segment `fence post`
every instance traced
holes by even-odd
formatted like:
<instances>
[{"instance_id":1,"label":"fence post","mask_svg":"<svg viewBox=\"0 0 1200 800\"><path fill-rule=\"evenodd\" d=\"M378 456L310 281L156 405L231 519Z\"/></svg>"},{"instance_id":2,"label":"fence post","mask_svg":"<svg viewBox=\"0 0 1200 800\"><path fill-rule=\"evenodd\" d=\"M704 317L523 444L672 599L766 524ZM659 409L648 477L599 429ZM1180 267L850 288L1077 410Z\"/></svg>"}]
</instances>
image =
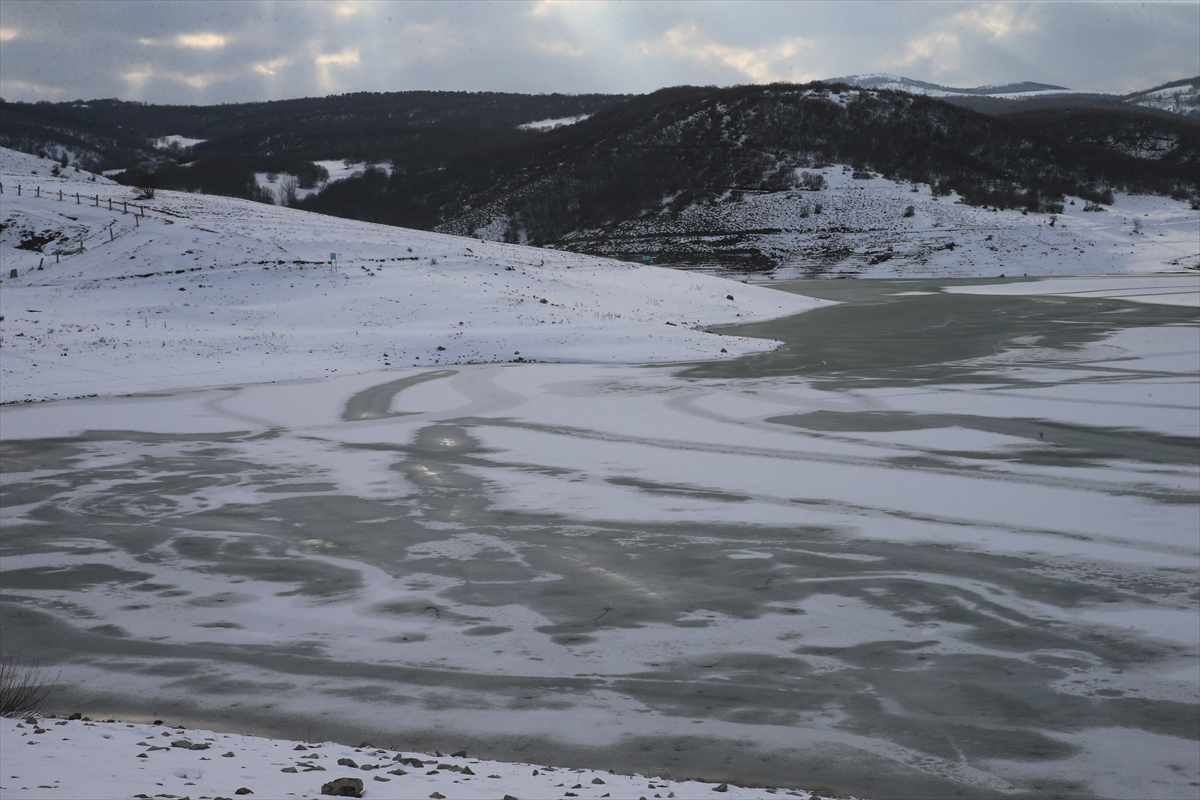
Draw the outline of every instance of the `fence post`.
<instances>
[{"instance_id":1,"label":"fence post","mask_svg":"<svg viewBox=\"0 0 1200 800\"><path fill-rule=\"evenodd\" d=\"M113 233L113 229L110 225L109 229L110 235L110 242L114 240L115 238Z\"/></svg>"},{"instance_id":2,"label":"fence post","mask_svg":"<svg viewBox=\"0 0 1200 800\"><path fill-rule=\"evenodd\" d=\"M61 189L58 191L59 197L59 201L62 201L63 199L63 193Z\"/></svg>"},{"instance_id":3,"label":"fence post","mask_svg":"<svg viewBox=\"0 0 1200 800\"><path fill-rule=\"evenodd\" d=\"M123 209L123 213L128 213L127 203L126 201L122 201Z\"/></svg>"},{"instance_id":4,"label":"fence post","mask_svg":"<svg viewBox=\"0 0 1200 800\"><path fill-rule=\"evenodd\" d=\"M79 204L81 203L80 194L77 192L76 194L77 204Z\"/></svg>"},{"instance_id":5,"label":"fence post","mask_svg":"<svg viewBox=\"0 0 1200 800\"><path fill-rule=\"evenodd\" d=\"M111 211L112 209L112 199L108 197L108 210Z\"/></svg>"},{"instance_id":6,"label":"fence post","mask_svg":"<svg viewBox=\"0 0 1200 800\"><path fill-rule=\"evenodd\" d=\"M139 225L138 220L138 216L135 212L134 216L135 218L135 227L138 227Z\"/></svg>"},{"instance_id":7,"label":"fence post","mask_svg":"<svg viewBox=\"0 0 1200 800\"><path fill-rule=\"evenodd\" d=\"M36 186L38 187L35 187L35 196L39 198L40 198L40 186Z\"/></svg>"},{"instance_id":8,"label":"fence post","mask_svg":"<svg viewBox=\"0 0 1200 800\"><path fill-rule=\"evenodd\" d=\"M18 196L21 196L22 190L22 188L20 184L18 184Z\"/></svg>"},{"instance_id":9,"label":"fence post","mask_svg":"<svg viewBox=\"0 0 1200 800\"><path fill-rule=\"evenodd\" d=\"M59 255L57 252L55 255L56 260L56 264L60 263L59 262Z\"/></svg>"}]
</instances>

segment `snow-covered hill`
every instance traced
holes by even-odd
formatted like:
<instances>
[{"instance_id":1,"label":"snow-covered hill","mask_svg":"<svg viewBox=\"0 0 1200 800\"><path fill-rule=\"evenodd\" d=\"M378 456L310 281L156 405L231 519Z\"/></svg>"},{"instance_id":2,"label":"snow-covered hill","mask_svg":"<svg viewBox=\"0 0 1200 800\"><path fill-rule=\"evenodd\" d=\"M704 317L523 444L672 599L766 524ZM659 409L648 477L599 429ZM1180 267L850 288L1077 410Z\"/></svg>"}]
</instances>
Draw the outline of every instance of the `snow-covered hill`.
<instances>
[{"instance_id":1,"label":"snow-covered hill","mask_svg":"<svg viewBox=\"0 0 1200 800\"><path fill-rule=\"evenodd\" d=\"M1129 104L1178 114L1196 120L1200 120L1200 76L1188 80L1172 82L1149 90L1131 95L1125 102Z\"/></svg>"},{"instance_id":2,"label":"snow-covered hill","mask_svg":"<svg viewBox=\"0 0 1200 800\"><path fill-rule=\"evenodd\" d=\"M745 193L734 203L730 192L722 202L693 205L677 216L664 213L627 222L612 229L585 231L568 239L567 246L603 255L642 252L655 263L673 263L713 270L741 266L747 271L773 269L773 277L846 276L889 278L1122 274L1200 269L1200 213L1184 202L1162 197L1118 194L1112 206L1095 206L1080 198L1068 198L1061 213L1024 213L1017 209L997 210L960 203L956 194L936 197L928 185L899 182L837 166L808 172L824 176L822 190Z\"/></svg>"},{"instance_id":3,"label":"snow-covered hill","mask_svg":"<svg viewBox=\"0 0 1200 800\"><path fill-rule=\"evenodd\" d=\"M134 190L99 179L74 198L81 185L28 166L25 155L6 153L0 164L21 163L20 172L1 175L0 288L0 401L12 401L338 375L396 366L508 361L648 362L731 357L772 347L772 342L707 334L700 326L786 315L815 307L821 302L698 274L358 222L231 198L160 191L154 200L134 201Z\"/></svg>"},{"instance_id":4,"label":"snow-covered hill","mask_svg":"<svg viewBox=\"0 0 1200 800\"><path fill-rule=\"evenodd\" d=\"M74 165L64 167L56 161L6 148L0 147L0 175L5 183L16 183L18 178L23 182L35 184L48 177L57 177L67 181L95 182L110 185L116 183L108 178L82 169ZM75 186L76 191L81 187Z\"/></svg>"}]
</instances>

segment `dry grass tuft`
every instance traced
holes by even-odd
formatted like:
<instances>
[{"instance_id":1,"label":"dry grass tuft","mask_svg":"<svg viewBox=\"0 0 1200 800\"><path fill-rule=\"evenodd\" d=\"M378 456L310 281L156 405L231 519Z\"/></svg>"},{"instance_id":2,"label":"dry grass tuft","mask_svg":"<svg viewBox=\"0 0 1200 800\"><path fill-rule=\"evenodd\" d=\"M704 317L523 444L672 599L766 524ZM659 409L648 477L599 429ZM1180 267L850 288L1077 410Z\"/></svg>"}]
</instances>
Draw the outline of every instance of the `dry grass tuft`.
<instances>
[{"instance_id":1,"label":"dry grass tuft","mask_svg":"<svg viewBox=\"0 0 1200 800\"><path fill-rule=\"evenodd\" d=\"M43 713L48 709L48 699L58 680L58 676L48 681L37 662L25 662L14 656L0 656L0 716L15 717Z\"/></svg>"}]
</instances>

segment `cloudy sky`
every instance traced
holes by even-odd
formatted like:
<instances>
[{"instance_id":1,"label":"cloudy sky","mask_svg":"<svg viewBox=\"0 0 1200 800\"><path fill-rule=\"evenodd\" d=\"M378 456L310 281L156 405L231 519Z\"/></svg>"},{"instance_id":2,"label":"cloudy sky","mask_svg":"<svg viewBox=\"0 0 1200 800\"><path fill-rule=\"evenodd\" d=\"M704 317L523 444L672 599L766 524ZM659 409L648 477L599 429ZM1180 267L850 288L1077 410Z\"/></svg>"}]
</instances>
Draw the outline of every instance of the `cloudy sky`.
<instances>
[{"instance_id":1,"label":"cloudy sky","mask_svg":"<svg viewBox=\"0 0 1200 800\"><path fill-rule=\"evenodd\" d=\"M87 0L0 0L0 95L9 100L66 100L111 97L160 103L211 103L274 99L358 91L443 90L641 93L672 85L805 81L866 72L890 72L953 86L1032 80L1083 90L1125 92L1200 74L1200 2L753 2L614 2L599 0L535 0L527 2L400 2L249 0L223 2Z\"/></svg>"}]
</instances>

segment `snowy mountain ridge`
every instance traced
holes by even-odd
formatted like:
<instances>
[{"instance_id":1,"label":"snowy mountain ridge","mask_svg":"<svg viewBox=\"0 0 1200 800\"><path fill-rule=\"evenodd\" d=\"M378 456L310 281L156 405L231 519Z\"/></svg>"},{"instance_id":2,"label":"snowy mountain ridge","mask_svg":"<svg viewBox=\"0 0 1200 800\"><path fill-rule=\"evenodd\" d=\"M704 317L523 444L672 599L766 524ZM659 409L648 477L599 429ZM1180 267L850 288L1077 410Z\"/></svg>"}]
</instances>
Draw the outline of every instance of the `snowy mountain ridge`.
<instances>
[{"instance_id":1,"label":"snowy mountain ridge","mask_svg":"<svg viewBox=\"0 0 1200 800\"><path fill-rule=\"evenodd\" d=\"M1013 96L1025 96L1045 94L1070 93L1070 88L1028 81L1014 83L986 85L970 88L955 88L887 73L869 73L827 79L825 83L842 83L863 88L888 89L937 97L962 95Z\"/></svg>"}]
</instances>

